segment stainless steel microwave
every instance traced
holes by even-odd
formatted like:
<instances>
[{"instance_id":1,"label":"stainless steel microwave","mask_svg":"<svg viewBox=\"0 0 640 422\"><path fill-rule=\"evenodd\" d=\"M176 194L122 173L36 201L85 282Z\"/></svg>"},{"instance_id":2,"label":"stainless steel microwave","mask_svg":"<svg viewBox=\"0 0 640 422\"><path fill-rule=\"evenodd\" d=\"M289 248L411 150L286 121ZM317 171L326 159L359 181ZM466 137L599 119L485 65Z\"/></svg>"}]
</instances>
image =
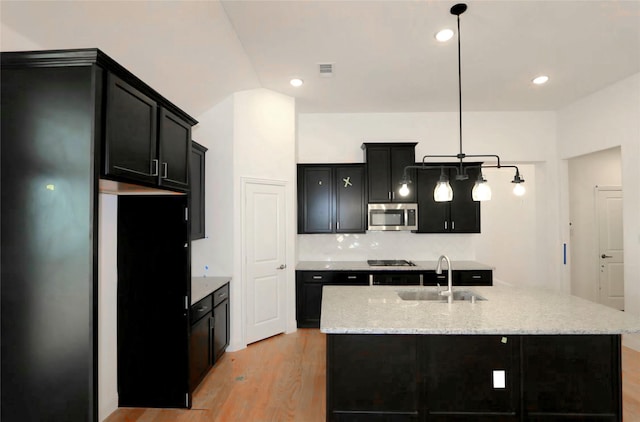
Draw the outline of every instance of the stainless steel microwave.
<instances>
[{"instance_id":1,"label":"stainless steel microwave","mask_svg":"<svg viewBox=\"0 0 640 422\"><path fill-rule=\"evenodd\" d=\"M417 230L418 216L418 208L416 203L382 203L380 204L368 204L368 230L389 231L396 231L407 230L405 231Z\"/></svg>"}]
</instances>

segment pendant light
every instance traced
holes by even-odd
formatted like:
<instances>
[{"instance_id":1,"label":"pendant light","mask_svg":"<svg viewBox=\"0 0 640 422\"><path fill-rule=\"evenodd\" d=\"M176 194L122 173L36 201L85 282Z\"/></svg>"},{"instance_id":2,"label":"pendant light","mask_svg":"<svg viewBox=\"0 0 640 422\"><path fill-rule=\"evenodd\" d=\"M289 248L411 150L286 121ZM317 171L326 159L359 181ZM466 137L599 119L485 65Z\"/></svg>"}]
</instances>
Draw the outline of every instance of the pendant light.
<instances>
[{"instance_id":1,"label":"pendant light","mask_svg":"<svg viewBox=\"0 0 640 422\"><path fill-rule=\"evenodd\" d=\"M402 196L408 195L410 191L408 185L411 181L408 174L408 169L417 169L432 168L433 164L429 165L428 159L437 158L453 158L457 160L449 164L438 164L441 168L441 174L434 190L434 201L439 202L451 201L453 197L453 190L444 171L445 168L456 170L455 181L465 180L469 179L468 170L472 168L478 168L478 177L472 191L472 200L477 201L491 200L491 190L482 173L482 168L514 168L516 172L513 181L515 185L513 191L515 195L522 196L526 191L523 185L524 180L520 176L518 167L513 165L502 165L498 155L492 154L469 155L463 152L462 143L462 94L461 71L461 54L460 17L467 9L467 5L462 2L451 7L450 13L456 17L457 21L458 73L459 127L459 153L454 155L424 155L421 165L405 166L401 182L402 186L400 192ZM464 163L465 158L488 158L497 163L494 165L474 164Z\"/></svg>"},{"instance_id":2,"label":"pendant light","mask_svg":"<svg viewBox=\"0 0 640 422\"><path fill-rule=\"evenodd\" d=\"M478 177L472 190L472 199L475 201L486 201L491 199L492 193L490 188L486 180L483 176L480 170Z\"/></svg>"},{"instance_id":3,"label":"pendant light","mask_svg":"<svg viewBox=\"0 0 640 422\"><path fill-rule=\"evenodd\" d=\"M438 182L434 190L434 200L437 202L447 202L453 200L453 191L451 185L450 187L449 179L444 173L444 169L441 169L441 174Z\"/></svg>"}]
</instances>

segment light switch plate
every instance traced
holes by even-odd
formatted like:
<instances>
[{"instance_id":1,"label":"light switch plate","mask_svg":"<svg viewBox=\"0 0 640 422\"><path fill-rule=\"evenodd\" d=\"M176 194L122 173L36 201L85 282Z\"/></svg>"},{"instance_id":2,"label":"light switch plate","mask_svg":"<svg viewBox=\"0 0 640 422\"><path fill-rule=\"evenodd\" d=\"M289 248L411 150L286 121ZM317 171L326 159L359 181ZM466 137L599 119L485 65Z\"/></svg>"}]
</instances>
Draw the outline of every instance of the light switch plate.
<instances>
[{"instance_id":1,"label":"light switch plate","mask_svg":"<svg viewBox=\"0 0 640 422\"><path fill-rule=\"evenodd\" d=\"M493 373L493 388L496 389L502 389L506 388L506 371L504 370L494 370Z\"/></svg>"}]
</instances>

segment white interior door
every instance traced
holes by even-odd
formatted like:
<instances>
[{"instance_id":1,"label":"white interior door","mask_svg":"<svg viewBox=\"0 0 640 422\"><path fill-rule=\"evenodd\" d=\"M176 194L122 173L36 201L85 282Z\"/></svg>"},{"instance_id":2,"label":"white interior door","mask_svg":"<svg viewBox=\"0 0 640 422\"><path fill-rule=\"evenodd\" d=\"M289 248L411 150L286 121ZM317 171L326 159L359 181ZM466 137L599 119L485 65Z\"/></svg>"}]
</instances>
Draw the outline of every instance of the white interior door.
<instances>
[{"instance_id":1,"label":"white interior door","mask_svg":"<svg viewBox=\"0 0 640 422\"><path fill-rule=\"evenodd\" d=\"M277 182L263 181L244 181L245 202L244 217L244 237L246 294L246 341L250 343L284 332L286 328L286 301L285 288L286 284L285 241L286 237L285 216L286 205L285 186Z\"/></svg>"},{"instance_id":2,"label":"white interior door","mask_svg":"<svg viewBox=\"0 0 640 422\"><path fill-rule=\"evenodd\" d=\"M623 238L622 211L622 192L620 187L597 187L596 192L596 202L599 231L599 254L598 258L600 271L599 276L599 303L621 310L624 308Z\"/></svg>"}]
</instances>

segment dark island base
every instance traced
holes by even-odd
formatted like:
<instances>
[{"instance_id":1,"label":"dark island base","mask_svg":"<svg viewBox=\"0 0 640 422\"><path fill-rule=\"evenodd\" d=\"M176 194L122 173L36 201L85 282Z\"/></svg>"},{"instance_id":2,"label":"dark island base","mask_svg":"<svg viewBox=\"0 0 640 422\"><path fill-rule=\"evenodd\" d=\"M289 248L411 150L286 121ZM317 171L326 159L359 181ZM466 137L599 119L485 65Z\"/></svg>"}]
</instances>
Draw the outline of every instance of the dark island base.
<instances>
[{"instance_id":1,"label":"dark island base","mask_svg":"<svg viewBox=\"0 0 640 422\"><path fill-rule=\"evenodd\" d=\"M327 339L327 421L562 421L622 421L621 335L386 335L328 334ZM505 375L503 388L499 380L501 373Z\"/></svg>"}]
</instances>

